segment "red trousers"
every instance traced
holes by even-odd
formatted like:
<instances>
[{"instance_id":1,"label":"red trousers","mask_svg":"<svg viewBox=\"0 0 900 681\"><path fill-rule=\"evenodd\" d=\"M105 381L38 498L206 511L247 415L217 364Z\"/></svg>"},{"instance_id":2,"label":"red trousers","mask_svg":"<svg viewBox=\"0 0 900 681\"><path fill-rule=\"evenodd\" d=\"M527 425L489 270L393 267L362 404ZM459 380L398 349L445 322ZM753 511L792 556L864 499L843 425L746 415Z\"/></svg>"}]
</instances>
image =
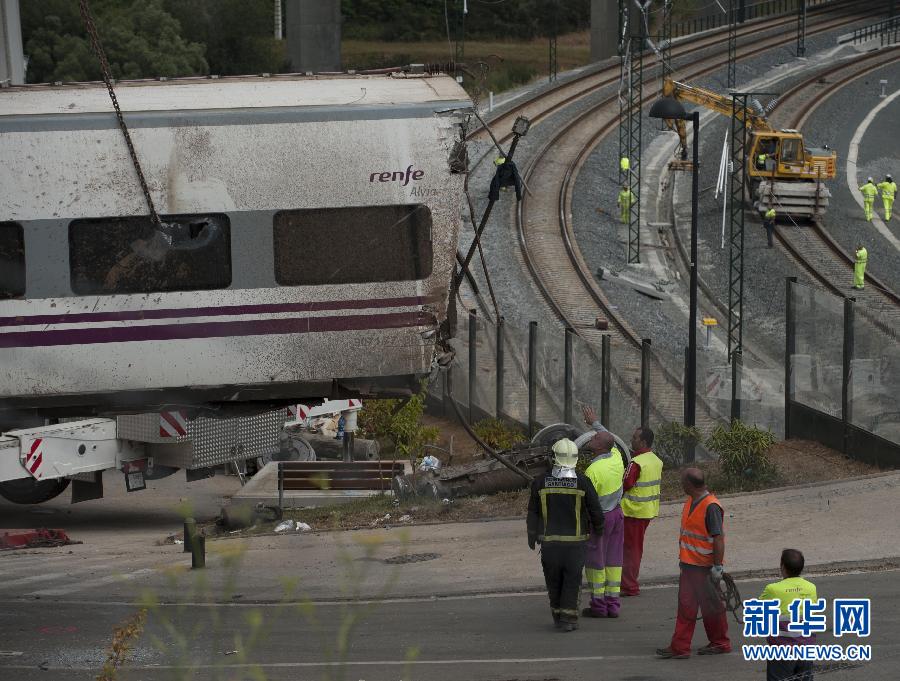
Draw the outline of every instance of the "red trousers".
<instances>
[{"instance_id":1,"label":"red trousers","mask_svg":"<svg viewBox=\"0 0 900 681\"><path fill-rule=\"evenodd\" d=\"M697 569L681 567L678 596L678 606L675 630L670 646L671 650L677 654L690 654L692 640L699 608L702 613L704 627L710 644L728 651L732 650L728 634L727 612L724 605L711 588L708 569Z\"/></svg>"},{"instance_id":2,"label":"red trousers","mask_svg":"<svg viewBox=\"0 0 900 681\"><path fill-rule=\"evenodd\" d=\"M651 519L643 519L624 516L624 540L621 585L621 594L628 596L635 596L639 594L639 585L638 580L643 551L644 537Z\"/></svg>"}]
</instances>

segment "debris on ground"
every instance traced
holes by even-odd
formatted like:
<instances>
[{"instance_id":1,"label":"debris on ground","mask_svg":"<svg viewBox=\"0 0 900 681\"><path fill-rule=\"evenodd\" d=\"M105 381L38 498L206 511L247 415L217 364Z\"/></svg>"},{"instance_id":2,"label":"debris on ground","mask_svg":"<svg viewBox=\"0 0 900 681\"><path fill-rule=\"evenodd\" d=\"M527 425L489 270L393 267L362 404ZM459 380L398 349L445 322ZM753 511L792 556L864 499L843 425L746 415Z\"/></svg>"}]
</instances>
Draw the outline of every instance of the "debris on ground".
<instances>
[{"instance_id":1,"label":"debris on ground","mask_svg":"<svg viewBox=\"0 0 900 681\"><path fill-rule=\"evenodd\" d=\"M290 531L294 531L294 521L290 520L286 520L277 524L274 529L274 532L278 533Z\"/></svg>"},{"instance_id":2,"label":"debris on ground","mask_svg":"<svg viewBox=\"0 0 900 681\"><path fill-rule=\"evenodd\" d=\"M83 542L71 540L63 530L40 528L34 529L6 530L0 537L0 550L12 550L26 548L37 548L56 547L75 544L79 544Z\"/></svg>"},{"instance_id":3,"label":"debris on ground","mask_svg":"<svg viewBox=\"0 0 900 681\"><path fill-rule=\"evenodd\" d=\"M412 520L412 516L408 514L403 514L398 520L398 522L409 522Z\"/></svg>"}]
</instances>

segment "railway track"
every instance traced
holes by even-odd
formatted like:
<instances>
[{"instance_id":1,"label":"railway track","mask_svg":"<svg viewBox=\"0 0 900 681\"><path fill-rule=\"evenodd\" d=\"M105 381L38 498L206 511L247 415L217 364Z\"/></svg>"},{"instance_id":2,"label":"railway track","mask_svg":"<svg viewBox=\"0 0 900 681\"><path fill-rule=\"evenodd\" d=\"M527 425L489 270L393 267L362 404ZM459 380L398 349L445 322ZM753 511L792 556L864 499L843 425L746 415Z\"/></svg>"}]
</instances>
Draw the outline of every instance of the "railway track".
<instances>
[{"instance_id":1,"label":"railway track","mask_svg":"<svg viewBox=\"0 0 900 681\"><path fill-rule=\"evenodd\" d=\"M617 124L618 102L613 95L593 106L561 129L550 144L544 145L528 166L524 177L530 186L540 188L540 196L527 196L519 206L519 227L521 254L533 280L552 310L563 323L575 329L582 338L598 346L602 333L593 327L594 319L600 315L609 319L617 369L615 379L634 400L637 394L640 372L640 340L624 318L616 313L597 285L577 247L568 215L571 202L571 185L578 168L590 152ZM536 123L619 80L619 66L615 65L581 75L495 116L488 124L506 132L517 115L525 115ZM664 420L680 420L682 406L681 379L655 359L651 367L651 383L654 387L655 416ZM828 31L859 20L860 2L837 7L839 16L819 15L822 19L808 26L808 35ZM681 43L673 47L673 59L722 44L723 32ZM791 42L793 37L774 36L754 42L752 47L739 50L738 59ZM793 16L759 21L742 29L741 35L756 34L794 22ZM686 77L694 78L719 68L726 63L719 54L692 64L692 72ZM480 128L466 136L469 141L484 141L488 136L488 130ZM714 421L701 407L698 426L707 427ZM476 161L475 167L493 154L489 149ZM481 298L477 305L487 313L489 309ZM509 139L511 134L500 134L501 144Z\"/></svg>"},{"instance_id":2,"label":"railway track","mask_svg":"<svg viewBox=\"0 0 900 681\"><path fill-rule=\"evenodd\" d=\"M570 218L573 180L577 170L597 144L618 125L618 99L612 96L589 108L560 129L533 157L524 174L528 185L541 188L541 194L527 197L520 203L518 221L520 243L530 274L550 306L563 323L575 329L588 341L597 342L603 333L593 328L593 319L602 315L609 320L613 346L618 358L619 375L616 380L632 394L640 371L640 339L624 318L618 314L597 284L575 241ZM680 419L682 403L681 378L656 359L651 364L651 382L655 387L654 401L658 416L666 421ZM717 54L695 62L678 76L689 80L716 71L728 62ZM752 49L744 48L738 52L738 59L791 42L792 38L773 36L756 41ZM810 32L825 32L857 19L851 16L819 22ZM700 409L698 424L701 428L710 426L714 420L707 409Z\"/></svg>"},{"instance_id":3,"label":"railway track","mask_svg":"<svg viewBox=\"0 0 900 681\"><path fill-rule=\"evenodd\" d=\"M792 260L796 263L820 286L842 298L848 295L855 258L841 247L828 233L820 220L809 224L788 225L776 231L777 239ZM900 61L900 46L863 56L850 63L836 65L797 85L785 94L776 109L777 120L783 121L785 127L799 128L821 104L850 83L884 66ZM882 280L867 272L865 278L867 285L865 289L852 291L853 297L868 310L871 322L896 338L900 333L900 295ZM833 76L840 76L835 80L828 80Z\"/></svg>"}]
</instances>

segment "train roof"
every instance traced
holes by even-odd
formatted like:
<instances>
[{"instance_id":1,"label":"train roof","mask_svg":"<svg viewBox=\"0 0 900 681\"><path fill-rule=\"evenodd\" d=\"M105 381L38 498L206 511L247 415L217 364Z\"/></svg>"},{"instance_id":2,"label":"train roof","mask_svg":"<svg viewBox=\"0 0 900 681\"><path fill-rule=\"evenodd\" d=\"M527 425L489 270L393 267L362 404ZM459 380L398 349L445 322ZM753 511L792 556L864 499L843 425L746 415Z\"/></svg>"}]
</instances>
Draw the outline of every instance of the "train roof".
<instances>
[{"instance_id":1,"label":"train roof","mask_svg":"<svg viewBox=\"0 0 900 681\"><path fill-rule=\"evenodd\" d=\"M309 76L292 74L267 77L184 78L160 81L122 81L115 84L116 94L123 112L166 111L329 106L365 107L382 105L401 106L435 105L435 109L467 108L472 106L467 94L452 77L445 75L317 75ZM103 82L48 85L30 85L0 89L0 119L5 116L107 113L113 108Z\"/></svg>"}]
</instances>

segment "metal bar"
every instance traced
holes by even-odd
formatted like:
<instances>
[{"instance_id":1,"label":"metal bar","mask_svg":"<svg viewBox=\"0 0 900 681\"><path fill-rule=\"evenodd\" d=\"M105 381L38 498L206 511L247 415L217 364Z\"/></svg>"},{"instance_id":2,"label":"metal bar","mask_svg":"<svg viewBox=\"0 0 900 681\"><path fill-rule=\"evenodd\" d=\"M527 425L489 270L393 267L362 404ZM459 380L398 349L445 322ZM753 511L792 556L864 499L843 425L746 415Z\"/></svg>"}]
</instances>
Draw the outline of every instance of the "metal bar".
<instances>
[{"instance_id":1,"label":"metal bar","mask_svg":"<svg viewBox=\"0 0 900 681\"><path fill-rule=\"evenodd\" d=\"M601 374L601 421L605 426L609 426L611 416L610 411L611 369L611 343L609 335L603 335L601 342L601 361L602 365Z\"/></svg>"},{"instance_id":2,"label":"metal bar","mask_svg":"<svg viewBox=\"0 0 900 681\"><path fill-rule=\"evenodd\" d=\"M732 421L741 419L741 397L742 365L742 353L739 349L734 351L732 359L732 380L731 403L731 417Z\"/></svg>"},{"instance_id":3,"label":"metal bar","mask_svg":"<svg viewBox=\"0 0 900 681\"><path fill-rule=\"evenodd\" d=\"M284 479L283 462L278 462L278 506L281 510L283 507L284 485Z\"/></svg>"},{"instance_id":4,"label":"metal bar","mask_svg":"<svg viewBox=\"0 0 900 681\"><path fill-rule=\"evenodd\" d=\"M649 427L650 395L650 366L651 358L650 353L651 339L642 339L641 343L641 397L640 401L641 419L641 427Z\"/></svg>"},{"instance_id":5,"label":"metal bar","mask_svg":"<svg viewBox=\"0 0 900 681\"><path fill-rule=\"evenodd\" d=\"M662 38L661 43L662 73L664 77L672 73L671 62L671 43L673 38L672 31L672 10L673 0L665 0L663 11L664 11L662 23Z\"/></svg>"},{"instance_id":6,"label":"metal bar","mask_svg":"<svg viewBox=\"0 0 900 681\"><path fill-rule=\"evenodd\" d=\"M505 358L504 337L504 318L500 316L496 328L496 416L499 420L504 409L504 362Z\"/></svg>"},{"instance_id":7,"label":"metal bar","mask_svg":"<svg viewBox=\"0 0 900 681\"><path fill-rule=\"evenodd\" d=\"M477 354L476 350L477 338L477 319L476 310L472 309L469 313L468 337L468 418L470 423L474 423L474 406L476 390L477 372Z\"/></svg>"},{"instance_id":8,"label":"metal bar","mask_svg":"<svg viewBox=\"0 0 900 681\"><path fill-rule=\"evenodd\" d=\"M854 344L854 330L855 298L844 298L844 329L843 342L842 399L843 447L843 454L848 454L849 448L849 442L852 422L852 401L853 397L851 393L852 371L852 363L855 351Z\"/></svg>"},{"instance_id":9,"label":"metal bar","mask_svg":"<svg viewBox=\"0 0 900 681\"><path fill-rule=\"evenodd\" d=\"M731 150L732 172L730 186L730 236L729 277L728 355L730 359L734 350L742 350L742 312L743 296L744 196L746 165L746 136L747 132L743 117L746 110L748 94L743 93L732 93ZM737 112L741 112L740 119Z\"/></svg>"},{"instance_id":10,"label":"metal bar","mask_svg":"<svg viewBox=\"0 0 900 681\"><path fill-rule=\"evenodd\" d=\"M628 156L630 163L629 188L633 195L628 216L628 263L640 263L640 218L642 131L643 50L646 39L643 22L640 22L641 32L632 38L630 54L631 59L628 119Z\"/></svg>"},{"instance_id":11,"label":"metal bar","mask_svg":"<svg viewBox=\"0 0 900 681\"><path fill-rule=\"evenodd\" d=\"M571 327L566 327L564 337L564 421L570 424L574 424L573 399L574 388L573 381L573 343L574 331Z\"/></svg>"},{"instance_id":12,"label":"metal bar","mask_svg":"<svg viewBox=\"0 0 900 681\"><path fill-rule=\"evenodd\" d=\"M736 53L737 35L738 13L736 2L739 0L730 0L729 5L728 19L729 21L728 44L727 88L735 88L736 68ZM743 12L743 0L741 0L741 15Z\"/></svg>"},{"instance_id":13,"label":"metal bar","mask_svg":"<svg viewBox=\"0 0 900 681\"><path fill-rule=\"evenodd\" d=\"M797 57L805 57L806 51L805 41L806 33L806 17L807 13L806 0L799 0L797 31Z\"/></svg>"},{"instance_id":14,"label":"metal bar","mask_svg":"<svg viewBox=\"0 0 900 681\"><path fill-rule=\"evenodd\" d=\"M785 304L786 314L785 337L786 341L785 352L785 374L784 378L785 400L785 439L791 439L791 420L792 378L792 370L793 360L796 350L795 312L793 298L793 288L797 283L797 277L787 277L786 282L786 295Z\"/></svg>"},{"instance_id":15,"label":"metal bar","mask_svg":"<svg viewBox=\"0 0 900 681\"><path fill-rule=\"evenodd\" d=\"M692 198L690 282L689 305L689 354L685 379L685 425L692 428L696 423L696 408L697 388L696 384L697 364L697 327L698 305L698 257L699 185L699 110L691 113L692 129ZM694 445L689 443L685 453L685 461L694 461Z\"/></svg>"},{"instance_id":16,"label":"metal bar","mask_svg":"<svg viewBox=\"0 0 900 681\"><path fill-rule=\"evenodd\" d=\"M537 340L537 322L533 321L529 324L528 367L528 435L530 439L536 432L536 386L537 378L536 374L537 368L536 348Z\"/></svg>"}]
</instances>

